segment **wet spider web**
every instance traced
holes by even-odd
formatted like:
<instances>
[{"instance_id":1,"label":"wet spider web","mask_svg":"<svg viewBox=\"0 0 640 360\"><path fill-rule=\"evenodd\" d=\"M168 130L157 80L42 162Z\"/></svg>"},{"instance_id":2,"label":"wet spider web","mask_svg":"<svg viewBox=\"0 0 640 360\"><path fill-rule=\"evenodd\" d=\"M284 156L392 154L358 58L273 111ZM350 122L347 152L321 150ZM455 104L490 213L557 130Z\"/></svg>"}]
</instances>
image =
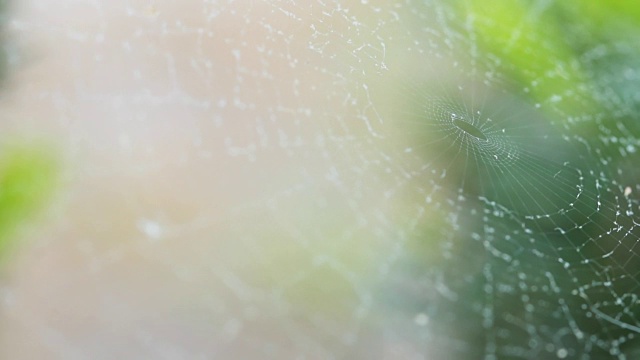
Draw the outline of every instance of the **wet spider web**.
<instances>
[{"instance_id":1,"label":"wet spider web","mask_svg":"<svg viewBox=\"0 0 640 360\"><path fill-rule=\"evenodd\" d=\"M122 320L141 354L259 358L426 358L538 359L542 358L623 359L638 355L640 263L637 170L640 130L637 117L638 50L633 47L633 19L622 20L626 35L612 40L578 4L537 1L476 5L463 1L341 2L269 1L243 3L211 1L133 3L76 1L33 2L36 14L52 14L45 23L17 18L9 26L17 38L34 39L60 47L68 76L25 96L24 100L52 110L51 124L68 143L72 158L91 158L73 178L79 183L116 178L104 198L88 196L83 201L114 209L80 218L91 223L69 242L80 249L80 281L96 284L104 307L94 321L99 328L116 329L109 317L143 306L126 297L114 296L102 281L121 267L148 271L145 279L166 274L177 296L165 302L190 309L168 313L175 318L168 322L165 310L146 310L154 320ZM87 356L97 349L68 330L41 325L30 342L46 344L64 338L56 353ZM187 335L179 337L161 326L177 321ZM70 23L56 21L74 9L82 14ZM140 293L156 288L144 280ZM145 194L149 188L164 195Z\"/></svg>"}]
</instances>

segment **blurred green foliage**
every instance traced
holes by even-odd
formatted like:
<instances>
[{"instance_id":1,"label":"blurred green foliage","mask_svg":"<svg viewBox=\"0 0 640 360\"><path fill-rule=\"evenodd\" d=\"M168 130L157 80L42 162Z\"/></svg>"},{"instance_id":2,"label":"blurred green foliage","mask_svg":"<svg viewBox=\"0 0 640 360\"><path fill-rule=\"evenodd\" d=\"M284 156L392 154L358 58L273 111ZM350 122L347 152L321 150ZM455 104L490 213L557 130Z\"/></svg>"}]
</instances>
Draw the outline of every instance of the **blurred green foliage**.
<instances>
[{"instance_id":1,"label":"blurred green foliage","mask_svg":"<svg viewBox=\"0 0 640 360\"><path fill-rule=\"evenodd\" d=\"M640 2L622 0L596 1L572 0L560 3L566 11L570 11L575 10L575 15L588 20L586 24L592 26L595 34L609 33L610 30L617 29L621 27L637 26L640 25ZM633 31L621 34L617 32L616 36L623 37L634 34Z\"/></svg>"},{"instance_id":2,"label":"blurred green foliage","mask_svg":"<svg viewBox=\"0 0 640 360\"><path fill-rule=\"evenodd\" d=\"M559 109L564 116L587 112L592 113L597 112L596 108L590 109L584 107L592 107L594 103L584 100L592 97L586 88L579 86L585 83L586 77L569 45L569 40L563 31L562 24L557 22L557 18L545 16L525 2L505 0L479 1L465 2L462 11L465 17L473 19L474 28L478 34L479 43L487 54L497 55L512 72L508 75L528 89L528 97L542 105L543 109L549 111L546 105L549 99L559 95L561 100L553 105Z\"/></svg>"},{"instance_id":3,"label":"blurred green foliage","mask_svg":"<svg viewBox=\"0 0 640 360\"><path fill-rule=\"evenodd\" d=\"M12 145L5 145L0 148L0 262L6 259L9 251L17 240L16 231L20 225L41 208L53 192L56 183L57 167L55 156L47 149L32 145L21 145L13 143ZM0 83L5 79L9 70L8 64L9 52L13 51L10 47L5 28L10 16L10 0L0 0ZM5 138L11 135L3 134Z\"/></svg>"},{"instance_id":4,"label":"blurred green foliage","mask_svg":"<svg viewBox=\"0 0 640 360\"><path fill-rule=\"evenodd\" d=\"M42 207L45 202L50 196L55 187L56 171L57 167L53 154L37 147L15 146L8 146L0 155L0 261L7 257L7 251L13 246L16 236L15 232L18 226Z\"/></svg>"}]
</instances>

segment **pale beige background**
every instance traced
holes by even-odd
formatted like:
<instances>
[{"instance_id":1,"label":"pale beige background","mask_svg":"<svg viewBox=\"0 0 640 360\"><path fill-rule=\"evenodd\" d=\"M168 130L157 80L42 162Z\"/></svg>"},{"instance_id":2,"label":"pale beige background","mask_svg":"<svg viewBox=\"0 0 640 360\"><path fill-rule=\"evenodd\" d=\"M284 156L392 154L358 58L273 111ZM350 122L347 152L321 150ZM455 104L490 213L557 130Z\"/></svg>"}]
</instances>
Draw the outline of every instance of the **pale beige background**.
<instances>
[{"instance_id":1,"label":"pale beige background","mask_svg":"<svg viewBox=\"0 0 640 360\"><path fill-rule=\"evenodd\" d=\"M327 9L296 3L238 1L228 5L199 1L28 1L16 3L8 27L15 54L14 67L2 98L1 136L49 143L60 149L65 177L55 202L38 223L23 230L23 244L3 271L0 316L0 357L6 359L84 359L307 358L352 357L421 358L409 343L382 341L385 314L376 308L376 288L392 266L401 243L396 243L409 213L414 220L429 217L424 209L406 208L402 189L409 181L404 174L390 174L390 162L381 153L402 144L403 138L380 140L370 130L373 120L367 91L348 79L350 65L374 70L377 54L352 56L343 34L366 44L368 35L356 33L343 16L326 16ZM416 314L415 326L429 326L425 314ZM366 8L356 8L351 13L366 18ZM411 168L411 159L395 158ZM378 133L389 124L374 124Z\"/></svg>"}]
</instances>

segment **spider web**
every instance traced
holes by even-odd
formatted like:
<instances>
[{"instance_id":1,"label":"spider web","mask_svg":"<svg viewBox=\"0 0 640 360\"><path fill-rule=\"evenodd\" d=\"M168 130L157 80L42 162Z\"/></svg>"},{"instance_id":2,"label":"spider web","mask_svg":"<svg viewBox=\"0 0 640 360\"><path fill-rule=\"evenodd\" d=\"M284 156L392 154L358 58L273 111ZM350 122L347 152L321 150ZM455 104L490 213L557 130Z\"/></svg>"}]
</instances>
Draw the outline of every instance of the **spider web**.
<instances>
[{"instance_id":1,"label":"spider web","mask_svg":"<svg viewBox=\"0 0 640 360\"><path fill-rule=\"evenodd\" d=\"M640 326L638 228L638 102L636 83L639 72L631 19L619 21L616 41L576 4L539 1L472 3L464 1L339 2L331 1L57 1L30 1L20 4L7 26L13 39L7 51L13 82L2 105L11 116L3 130L56 138L70 164L67 187L50 220L16 261L13 279L3 290L2 348L7 358L112 358L116 357L215 358L275 358L538 359L542 358L627 359L638 355Z\"/></svg>"}]
</instances>

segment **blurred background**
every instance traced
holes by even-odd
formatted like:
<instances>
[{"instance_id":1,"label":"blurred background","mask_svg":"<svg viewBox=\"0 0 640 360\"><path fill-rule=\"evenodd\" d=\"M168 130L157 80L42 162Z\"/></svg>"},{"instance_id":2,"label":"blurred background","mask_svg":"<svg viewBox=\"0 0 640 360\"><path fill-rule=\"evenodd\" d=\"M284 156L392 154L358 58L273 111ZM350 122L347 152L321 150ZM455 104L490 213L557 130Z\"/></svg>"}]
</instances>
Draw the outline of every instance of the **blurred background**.
<instances>
[{"instance_id":1,"label":"blurred background","mask_svg":"<svg viewBox=\"0 0 640 360\"><path fill-rule=\"evenodd\" d=\"M27 0L2 2L0 129L0 358L14 359L630 359L640 354L639 260L637 211L640 84L640 6L624 1L322 1Z\"/></svg>"}]
</instances>

